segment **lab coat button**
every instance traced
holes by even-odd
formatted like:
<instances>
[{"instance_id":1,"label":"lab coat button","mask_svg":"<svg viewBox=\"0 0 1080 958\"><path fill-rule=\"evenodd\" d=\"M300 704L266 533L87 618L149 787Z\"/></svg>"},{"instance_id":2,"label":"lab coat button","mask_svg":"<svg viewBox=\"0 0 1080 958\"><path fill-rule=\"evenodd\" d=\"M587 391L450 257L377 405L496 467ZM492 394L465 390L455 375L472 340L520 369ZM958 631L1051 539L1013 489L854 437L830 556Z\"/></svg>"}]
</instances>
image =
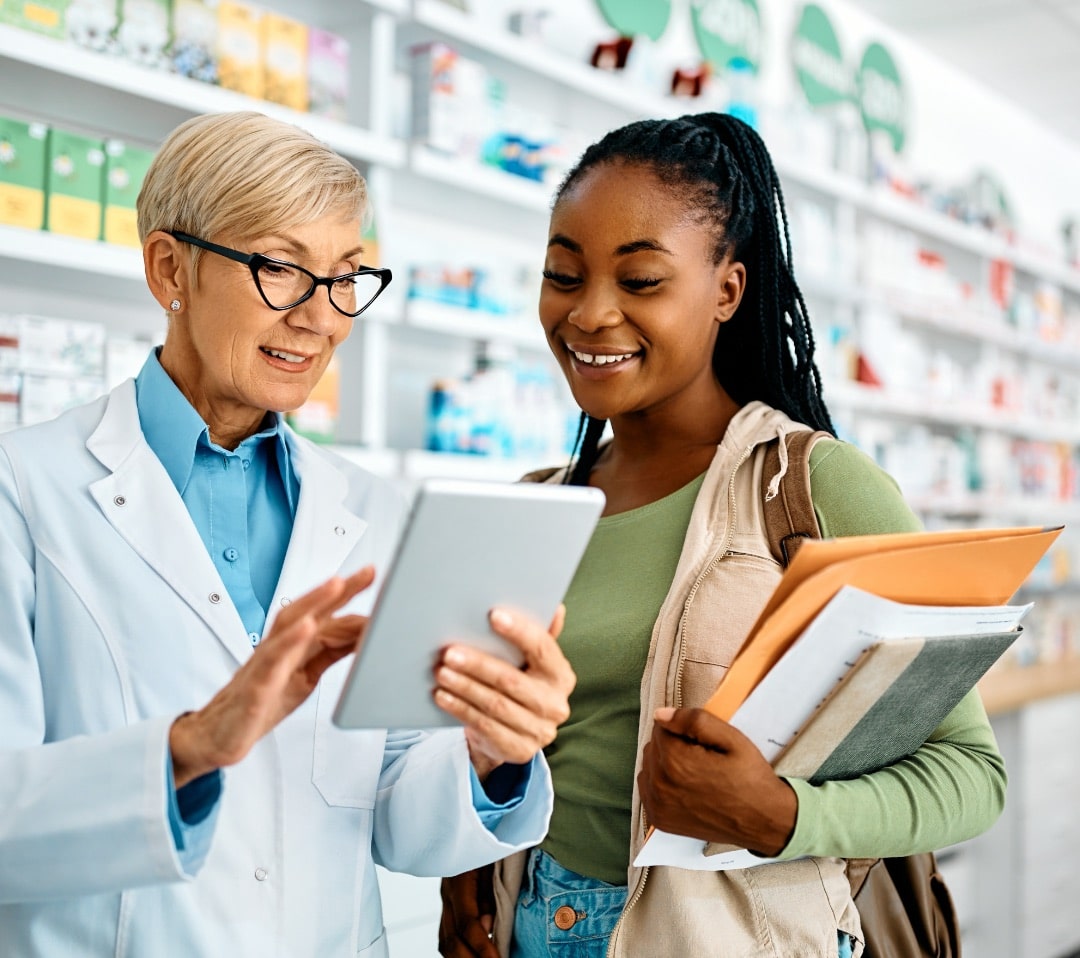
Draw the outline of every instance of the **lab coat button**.
<instances>
[{"instance_id":1,"label":"lab coat button","mask_svg":"<svg viewBox=\"0 0 1080 958\"><path fill-rule=\"evenodd\" d=\"M126 503L126 499L123 495L118 495L113 499L115 506L124 506Z\"/></svg>"},{"instance_id":2,"label":"lab coat button","mask_svg":"<svg viewBox=\"0 0 1080 958\"><path fill-rule=\"evenodd\" d=\"M221 595L215 592L208 596L210 602L214 604L218 604L221 600Z\"/></svg>"},{"instance_id":3,"label":"lab coat button","mask_svg":"<svg viewBox=\"0 0 1080 958\"><path fill-rule=\"evenodd\" d=\"M280 605L283 607L288 606L292 601L288 596L283 596L280 600Z\"/></svg>"},{"instance_id":4,"label":"lab coat button","mask_svg":"<svg viewBox=\"0 0 1080 958\"><path fill-rule=\"evenodd\" d=\"M255 868L254 876L256 880L261 882L266 880L268 876L268 873L266 869L261 867Z\"/></svg>"},{"instance_id":5,"label":"lab coat button","mask_svg":"<svg viewBox=\"0 0 1080 958\"><path fill-rule=\"evenodd\" d=\"M334 531L336 535L341 536L345 535L346 529L342 526L339 525L335 527Z\"/></svg>"}]
</instances>

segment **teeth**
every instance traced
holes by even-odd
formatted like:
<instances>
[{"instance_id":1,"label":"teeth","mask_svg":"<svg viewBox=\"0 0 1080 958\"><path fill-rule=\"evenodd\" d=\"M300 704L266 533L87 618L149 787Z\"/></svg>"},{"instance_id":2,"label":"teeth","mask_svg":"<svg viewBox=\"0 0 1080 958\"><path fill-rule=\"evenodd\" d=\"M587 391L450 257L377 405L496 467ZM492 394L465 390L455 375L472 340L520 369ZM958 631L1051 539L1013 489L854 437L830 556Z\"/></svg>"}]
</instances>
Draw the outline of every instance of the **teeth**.
<instances>
[{"instance_id":1,"label":"teeth","mask_svg":"<svg viewBox=\"0 0 1080 958\"><path fill-rule=\"evenodd\" d=\"M263 350L270 355L284 360L291 363L300 363L304 361L306 357L275 349L266 348Z\"/></svg>"},{"instance_id":2,"label":"teeth","mask_svg":"<svg viewBox=\"0 0 1080 958\"><path fill-rule=\"evenodd\" d=\"M635 354L631 353L616 355L593 355L572 350L573 355L581 362L589 365L600 366L621 361L632 357Z\"/></svg>"}]
</instances>

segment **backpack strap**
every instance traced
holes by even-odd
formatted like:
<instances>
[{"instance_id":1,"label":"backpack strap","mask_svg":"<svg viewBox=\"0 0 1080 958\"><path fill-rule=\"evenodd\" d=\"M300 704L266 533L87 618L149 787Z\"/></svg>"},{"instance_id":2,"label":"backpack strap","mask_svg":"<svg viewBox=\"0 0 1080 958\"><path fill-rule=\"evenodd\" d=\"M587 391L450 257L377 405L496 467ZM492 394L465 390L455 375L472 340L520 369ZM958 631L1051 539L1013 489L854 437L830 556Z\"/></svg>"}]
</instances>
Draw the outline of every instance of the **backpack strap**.
<instances>
[{"instance_id":1,"label":"backpack strap","mask_svg":"<svg viewBox=\"0 0 1080 958\"><path fill-rule=\"evenodd\" d=\"M803 431L785 434L780 438L773 440L766 446L762 479L762 499L765 527L771 553L784 569L788 566L804 539L820 538L821 534L811 496L809 460L812 447L820 438L831 437L826 431ZM787 468L775 495L769 496L768 491L769 484L782 468L779 445L783 440L787 447Z\"/></svg>"}]
</instances>

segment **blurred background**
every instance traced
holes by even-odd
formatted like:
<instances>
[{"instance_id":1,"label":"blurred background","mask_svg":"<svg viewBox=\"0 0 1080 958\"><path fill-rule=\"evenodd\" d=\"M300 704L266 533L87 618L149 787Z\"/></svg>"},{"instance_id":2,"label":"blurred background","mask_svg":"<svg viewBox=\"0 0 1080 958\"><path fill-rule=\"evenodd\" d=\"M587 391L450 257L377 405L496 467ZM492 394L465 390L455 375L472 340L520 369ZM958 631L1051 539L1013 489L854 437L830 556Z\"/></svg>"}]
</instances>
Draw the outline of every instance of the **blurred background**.
<instances>
[{"instance_id":1,"label":"blurred background","mask_svg":"<svg viewBox=\"0 0 1080 958\"><path fill-rule=\"evenodd\" d=\"M134 201L154 149L176 124L197 113L254 108L306 127L356 164L370 182L374 214L367 232L372 264L392 266L396 281L362 320L306 406L290 416L296 428L382 474L412 482L429 475L514 479L531 467L565 461L578 417L534 318L552 189L589 141L634 118L714 110L733 112L758 128L772 152L785 189L796 273L809 303L828 402L843 438L859 445L894 475L928 527L1066 524L1065 532L1016 598L1036 603L1022 637L980 685L1010 768L1007 812L988 835L939 855L964 922L965 953L976 958L1059 958L1080 952L1080 931L1071 909L1080 896L1080 818L1072 810L1080 774L1080 551L1080 324L1080 0L458 0L266 0L0 0L0 430L36 422L95 396L136 372L165 327L144 285L134 226ZM439 899L435 881L383 876L392 952L405 956L433 956Z\"/></svg>"}]
</instances>

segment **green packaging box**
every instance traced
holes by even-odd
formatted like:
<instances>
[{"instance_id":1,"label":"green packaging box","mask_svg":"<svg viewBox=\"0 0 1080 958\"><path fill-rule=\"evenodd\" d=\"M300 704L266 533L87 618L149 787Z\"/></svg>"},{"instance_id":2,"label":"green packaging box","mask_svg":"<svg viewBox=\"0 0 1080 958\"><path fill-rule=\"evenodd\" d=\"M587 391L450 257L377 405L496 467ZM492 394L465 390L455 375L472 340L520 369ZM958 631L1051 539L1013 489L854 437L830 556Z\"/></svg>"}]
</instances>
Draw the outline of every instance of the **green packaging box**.
<instances>
[{"instance_id":1,"label":"green packaging box","mask_svg":"<svg viewBox=\"0 0 1080 958\"><path fill-rule=\"evenodd\" d=\"M68 0L0 0L0 22L61 39L66 36L66 11L69 4Z\"/></svg>"},{"instance_id":2,"label":"green packaging box","mask_svg":"<svg viewBox=\"0 0 1080 958\"><path fill-rule=\"evenodd\" d=\"M106 242L136 247L140 246L137 228L136 201L145 175L154 156L152 151L129 145L120 140L110 139L105 142L105 160L103 182L103 212L100 238Z\"/></svg>"},{"instance_id":3,"label":"green packaging box","mask_svg":"<svg viewBox=\"0 0 1080 958\"><path fill-rule=\"evenodd\" d=\"M124 58L141 65L157 69L168 69L170 65L169 53L172 0L118 0L118 26L116 32L116 52Z\"/></svg>"},{"instance_id":4,"label":"green packaging box","mask_svg":"<svg viewBox=\"0 0 1080 958\"><path fill-rule=\"evenodd\" d=\"M102 140L59 129L49 129L46 178L46 229L53 232L95 240L99 238L101 232L104 152Z\"/></svg>"},{"instance_id":5,"label":"green packaging box","mask_svg":"<svg viewBox=\"0 0 1080 958\"><path fill-rule=\"evenodd\" d=\"M0 116L0 223L40 230L44 226L47 126L42 123L21 121Z\"/></svg>"}]
</instances>

